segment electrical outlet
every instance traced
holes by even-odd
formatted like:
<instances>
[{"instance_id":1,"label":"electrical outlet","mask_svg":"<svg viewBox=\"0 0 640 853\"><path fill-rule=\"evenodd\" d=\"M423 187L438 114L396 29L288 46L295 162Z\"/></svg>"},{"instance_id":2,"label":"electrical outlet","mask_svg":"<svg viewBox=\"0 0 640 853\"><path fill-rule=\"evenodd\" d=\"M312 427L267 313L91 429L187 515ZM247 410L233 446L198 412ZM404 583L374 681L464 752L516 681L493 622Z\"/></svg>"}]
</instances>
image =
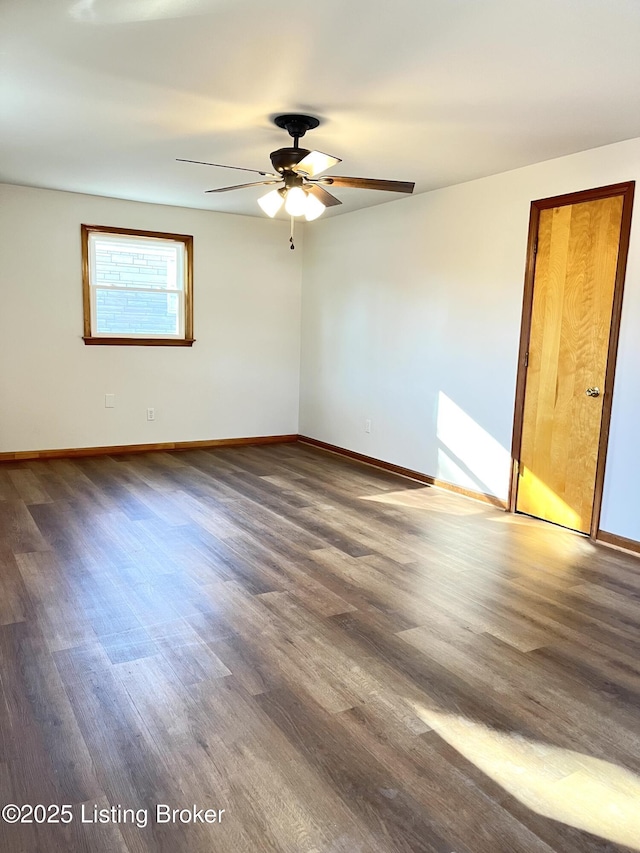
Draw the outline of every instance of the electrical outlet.
<instances>
[{"instance_id":1,"label":"electrical outlet","mask_svg":"<svg viewBox=\"0 0 640 853\"><path fill-rule=\"evenodd\" d=\"M106 395L105 393L105 403L104 401L105 408L114 408L115 406L115 396L116 395L107 393Z\"/></svg>"},{"instance_id":2,"label":"electrical outlet","mask_svg":"<svg viewBox=\"0 0 640 853\"><path fill-rule=\"evenodd\" d=\"M147 421L155 421L155 408L147 408Z\"/></svg>"},{"instance_id":3,"label":"electrical outlet","mask_svg":"<svg viewBox=\"0 0 640 853\"><path fill-rule=\"evenodd\" d=\"M371 419L366 419L365 422L365 433L371 433Z\"/></svg>"}]
</instances>

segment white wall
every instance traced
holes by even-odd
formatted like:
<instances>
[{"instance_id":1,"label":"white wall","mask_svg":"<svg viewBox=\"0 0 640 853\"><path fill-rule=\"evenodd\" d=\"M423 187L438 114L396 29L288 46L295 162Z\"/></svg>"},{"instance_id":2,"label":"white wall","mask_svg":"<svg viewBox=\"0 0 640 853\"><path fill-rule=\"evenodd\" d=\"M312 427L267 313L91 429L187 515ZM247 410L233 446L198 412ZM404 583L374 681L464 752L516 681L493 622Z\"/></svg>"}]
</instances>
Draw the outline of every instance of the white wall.
<instances>
[{"instance_id":1,"label":"white wall","mask_svg":"<svg viewBox=\"0 0 640 853\"><path fill-rule=\"evenodd\" d=\"M640 178L640 138L314 223L306 230L304 259L300 433L503 498L507 497L524 271L530 200ZM638 440L640 356L640 213L635 214L627 275L601 527L608 531L640 541L640 444ZM364 432L366 418L372 421L371 435Z\"/></svg>"},{"instance_id":2,"label":"white wall","mask_svg":"<svg viewBox=\"0 0 640 853\"><path fill-rule=\"evenodd\" d=\"M288 223L6 185L0 187L0 452L5 451L193 440L296 433L298 416L301 251L289 252ZM194 321L196 342L192 348L85 346L81 338L83 326L80 253L80 223L107 225L192 234L194 238ZM115 393L115 409L104 409L104 393ZM146 407L156 407L156 422L146 422Z\"/></svg>"}]
</instances>

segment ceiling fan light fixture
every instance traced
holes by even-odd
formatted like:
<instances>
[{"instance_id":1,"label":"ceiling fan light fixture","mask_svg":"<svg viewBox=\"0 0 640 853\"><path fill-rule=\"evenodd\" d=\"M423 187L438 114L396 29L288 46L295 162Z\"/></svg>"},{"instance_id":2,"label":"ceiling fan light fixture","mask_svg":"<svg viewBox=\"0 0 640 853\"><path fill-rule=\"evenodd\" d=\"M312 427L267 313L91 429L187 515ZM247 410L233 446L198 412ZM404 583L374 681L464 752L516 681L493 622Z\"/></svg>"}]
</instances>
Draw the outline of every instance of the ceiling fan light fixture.
<instances>
[{"instance_id":1,"label":"ceiling fan light fixture","mask_svg":"<svg viewBox=\"0 0 640 853\"><path fill-rule=\"evenodd\" d=\"M299 161L295 167L295 171L305 173L308 177L312 177L338 164L342 160L315 150L309 152Z\"/></svg>"},{"instance_id":2,"label":"ceiling fan light fixture","mask_svg":"<svg viewBox=\"0 0 640 853\"><path fill-rule=\"evenodd\" d=\"M298 216L303 215L306 211L308 196L301 187L294 186L287 191L285 203L285 211L291 216Z\"/></svg>"},{"instance_id":3,"label":"ceiling fan light fixture","mask_svg":"<svg viewBox=\"0 0 640 853\"><path fill-rule=\"evenodd\" d=\"M326 207L324 204L312 195L308 193L305 211L304 213L306 221L312 221L318 218L325 211Z\"/></svg>"},{"instance_id":4,"label":"ceiling fan light fixture","mask_svg":"<svg viewBox=\"0 0 640 853\"><path fill-rule=\"evenodd\" d=\"M276 188L258 199L258 203L263 211L270 217L273 218L278 213L284 202L283 194Z\"/></svg>"}]
</instances>

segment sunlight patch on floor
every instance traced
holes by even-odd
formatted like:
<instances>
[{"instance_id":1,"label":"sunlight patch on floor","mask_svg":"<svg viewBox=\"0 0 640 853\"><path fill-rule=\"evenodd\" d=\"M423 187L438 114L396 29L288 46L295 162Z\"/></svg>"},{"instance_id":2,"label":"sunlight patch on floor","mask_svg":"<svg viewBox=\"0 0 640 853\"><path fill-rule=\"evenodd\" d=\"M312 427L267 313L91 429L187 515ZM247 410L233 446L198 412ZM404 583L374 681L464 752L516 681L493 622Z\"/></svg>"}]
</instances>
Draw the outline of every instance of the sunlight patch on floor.
<instances>
[{"instance_id":1,"label":"sunlight patch on floor","mask_svg":"<svg viewBox=\"0 0 640 853\"><path fill-rule=\"evenodd\" d=\"M636 850L640 850L640 777L618 765L580 753L541 742L531 741L515 733L496 731L478 722L430 708L408 700L417 715L455 749L527 807L545 817Z\"/></svg>"},{"instance_id":2,"label":"sunlight patch on floor","mask_svg":"<svg viewBox=\"0 0 640 853\"><path fill-rule=\"evenodd\" d=\"M450 500L439 491L434 494L433 487L425 487L424 489L404 490L390 492L374 495L362 496L363 500L414 509L426 510L460 516L474 515L486 513L486 507L473 503L458 496Z\"/></svg>"}]
</instances>

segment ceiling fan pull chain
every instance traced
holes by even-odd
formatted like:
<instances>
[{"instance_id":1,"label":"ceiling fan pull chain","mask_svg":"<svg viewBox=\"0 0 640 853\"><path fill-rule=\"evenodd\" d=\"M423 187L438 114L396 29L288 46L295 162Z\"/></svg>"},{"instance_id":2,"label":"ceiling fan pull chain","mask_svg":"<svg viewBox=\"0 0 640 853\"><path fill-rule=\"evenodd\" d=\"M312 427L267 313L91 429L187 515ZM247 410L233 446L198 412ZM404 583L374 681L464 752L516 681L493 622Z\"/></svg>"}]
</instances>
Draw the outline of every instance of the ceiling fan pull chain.
<instances>
[{"instance_id":1,"label":"ceiling fan pull chain","mask_svg":"<svg viewBox=\"0 0 640 853\"><path fill-rule=\"evenodd\" d=\"M290 219L291 225L290 238L289 243L290 241L290 249L293 250L295 249L294 240L294 223L295 221L293 216L292 215Z\"/></svg>"}]
</instances>

